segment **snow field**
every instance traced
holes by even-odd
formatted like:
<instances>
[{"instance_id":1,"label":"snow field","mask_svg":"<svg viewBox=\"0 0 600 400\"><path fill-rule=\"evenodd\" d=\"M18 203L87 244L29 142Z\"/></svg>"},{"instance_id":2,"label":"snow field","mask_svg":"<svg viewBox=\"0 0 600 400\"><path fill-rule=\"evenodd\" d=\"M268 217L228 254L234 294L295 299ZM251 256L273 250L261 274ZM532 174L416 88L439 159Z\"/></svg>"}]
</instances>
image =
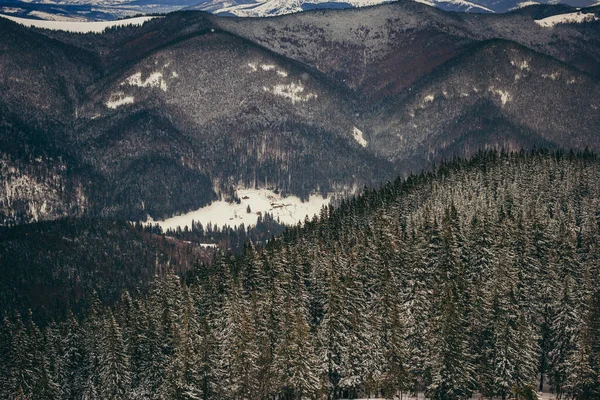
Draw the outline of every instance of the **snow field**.
<instances>
[{"instance_id":1,"label":"snow field","mask_svg":"<svg viewBox=\"0 0 600 400\"><path fill-rule=\"evenodd\" d=\"M284 198L280 195L266 189L240 189L236 193L241 200L241 204L230 203L223 201L216 201L205 207L188 213L163 220L155 221L150 218L147 223L160 225L163 230L190 227L193 221L202 223L204 227L209 223L221 227L225 225L233 226L237 225L254 226L257 222L259 213L270 213L283 224L295 224L304 220L306 216L310 218L319 213L322 207L329 204L330 199L315 195L311 195L308 202L302 202L297 196L289 196ZM249 205L252 212L246 212Z\"/></svg>"}]
</instances>

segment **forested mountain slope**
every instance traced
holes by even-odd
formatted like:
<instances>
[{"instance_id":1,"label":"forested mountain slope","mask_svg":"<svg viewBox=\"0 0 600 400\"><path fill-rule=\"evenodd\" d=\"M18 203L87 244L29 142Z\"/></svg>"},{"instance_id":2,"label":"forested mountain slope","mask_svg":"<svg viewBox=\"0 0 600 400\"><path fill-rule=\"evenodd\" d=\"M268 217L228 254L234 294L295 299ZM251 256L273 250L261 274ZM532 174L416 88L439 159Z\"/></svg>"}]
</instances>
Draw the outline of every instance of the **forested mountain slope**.
<instances>
[{"instance_id":1,"label":"forested mountain slope","mask_svg":"<svg viewBox=\"0 0 600 400\"><path fill-rule=\"evenodd\" d=\"M538 152L532 154L485 152L468 161L445 163L434 171L391 183L347 202L299 228L290 229L263 249L249 248L241 258L220 257L213 265L200 268L183 284L173 275L156 282L148 297L124 301L111 309L95 307L80 324L74 319L42 331L18 318L3 321L0 352L7 361L0 366L2 394L8 398L21 394L72 399L95 394L100 398L231 398L366 397L377 394L388 398L399 392L422 391L436 399L461 399L478 390L489 396L525 398L538 384L539 375L558 392L580 399L596 399L599 388L600 359L598 262L600 237L600 164L596 156Z\"/></svg>"},{"instance_id":2,"label":"forested mountain slope","mask_svg":"<svg viewBox=\"0 0 600 400\"><path fill-rule=\"evenodd\" d=\"M0 307L8 316L18 312L24 315L32 309L36 321L45 325L49 320L64 320L69 309L78 315L86 312L94 299L105 304L112 304L118 301L123 291L127 290L133 294L146 292L150 283L157 276L162 276L168 271L182 273L191 269L196 262L209 260L213 253L193 244L136 230L127 223L102 220L82 219L64 219L56 221L43 222L8 228L0 228Z\"/></svg>"},{"instance_id":3,"label":"forested mountain slope","mask_svg":"<svg viewBox=\"0 0 600 400\"><path fill-rule=\"evenodd\" d=\"M590 8L585 22L541 26L539 20L569 12L564 6L543 6L499 16L450 13L409 1L355 10L326 10L266 19L225 18L191 10L154 18L142 26L114 28L102 34L80 34L30 29L1 18L0 33L9 39L1 43L0 76L0 225L10 225L73 216L143 220L148 216L158 219L201 208L217 198L232 199L237 188L260 187L308 198L310 194L354 193L366 184L376 184L428 167L446 157L471 154L481 148L549 147L599 150L597 140L600 64L599 23Z\"/></svg>"}]
</instances>

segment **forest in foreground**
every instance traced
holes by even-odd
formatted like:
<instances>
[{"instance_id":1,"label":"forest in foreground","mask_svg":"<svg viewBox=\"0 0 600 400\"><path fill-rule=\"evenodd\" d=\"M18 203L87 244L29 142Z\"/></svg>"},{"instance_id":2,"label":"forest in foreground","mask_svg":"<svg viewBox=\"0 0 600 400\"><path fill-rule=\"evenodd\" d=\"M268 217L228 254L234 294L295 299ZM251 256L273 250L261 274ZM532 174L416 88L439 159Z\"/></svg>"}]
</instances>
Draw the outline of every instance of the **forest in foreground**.
<instances>
[{"instance_id":1,"label":"forest in foreground","mask_svg":"<svg viewBox=\"0 0 600 400\"><path fill-rule=\"evenodd\" d=\"M171 273L152 282L147 295L131 296L125 291L116 305L108 307L93 300L86 315L37 326L32 315L4 315L0 328L0 393L1 399L111 399L329 399L377 396L391 398L400 393L422 392L436 400L464 399L479 391L489 397L530 399L542 384L563 398L598 399L600 395L600 161L592 154L535 153L482 152L471 159L442 164L432 172L401 179L330 209L262 246L248 246L240 257L219 253L211 264L199 264L183 278Z\"/></svg>"}]
</instances>

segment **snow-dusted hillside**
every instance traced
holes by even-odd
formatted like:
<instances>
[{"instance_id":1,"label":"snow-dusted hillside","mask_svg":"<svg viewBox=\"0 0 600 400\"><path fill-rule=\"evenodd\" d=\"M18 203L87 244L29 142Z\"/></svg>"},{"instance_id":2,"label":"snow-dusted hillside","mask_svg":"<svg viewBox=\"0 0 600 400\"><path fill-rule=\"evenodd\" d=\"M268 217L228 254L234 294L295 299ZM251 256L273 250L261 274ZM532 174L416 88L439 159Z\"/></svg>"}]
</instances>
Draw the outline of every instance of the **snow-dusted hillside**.
<instances>
[{"instance_id":1,"label":"snow-dusted hillside","mask_svg":"<svg viewBox=\"0 0 600 400\"><path fill-rule=\"evenodd\" d=\"M192 221L199 222L205 226L210 223L221 227L228 225L232 227L241 225L250 226L256 225L259 215L267 213L271 214L282 223L292 225L302 221L307 217L311 218L320 212L321 208L329 204L330 198L313 195L307 202L303 202L296 196L283 197L270 190L264 189L239 189L236 194L241 200L240 204L223 201L217 201L201 209L160 221L149 220L149 224L159 224L164 231L180 227L191 226Z\"/></svg>"},{"instance_id":2,"label":"snow-dusted hillside","mask_svg":"<svg viewBox=\"0 0 600 400\"><path fill-rule=\"evenodd\" d=\"M114 21L108 21L92 22L84 21L62 20L37 20L33 19L16 17L7 15L0 14L0 17L6 18L25 26L45 29L66 31L76 33L100 33L109 28L121 26L138 26L156 17L149 16L145 17L139 17Z\"/></svg>"}]
</instances>

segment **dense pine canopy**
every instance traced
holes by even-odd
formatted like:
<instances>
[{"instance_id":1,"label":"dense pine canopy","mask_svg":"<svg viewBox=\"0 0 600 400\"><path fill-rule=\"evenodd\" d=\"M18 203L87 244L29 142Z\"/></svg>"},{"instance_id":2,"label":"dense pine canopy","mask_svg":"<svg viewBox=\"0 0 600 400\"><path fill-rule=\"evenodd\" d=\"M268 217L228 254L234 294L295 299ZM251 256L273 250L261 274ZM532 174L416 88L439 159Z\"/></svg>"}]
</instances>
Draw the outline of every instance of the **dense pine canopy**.
<instances>
[{"instance_id":1,"label":"dense pine canopy","mask_svg":"<svg viewBox=\"0 0 600 400\"><path fill-rule=\"evenodd\" d=\"M174 273L155 281L148 295L133 299L125 292L119 305L107 308L94 301L86 318L50 324L41 332L28 316L4 316L0 337L0 398L17 399L188 399L335 398L377 395L389 398L400 392L425 392L431 399L463 399L476 392L504 399L515 397L526 398L543 383L558 393L578 399L597 399L600 394L600 280L600 163L595 156L537 152L531 154L486 152L472 159L443 164L433 172L400 180L341 204L337 209L323 209L321 215L261 247L248 246L241 257L220 254L211 265L200 265L182 282Z\"/></svg>"}]
</instances>

